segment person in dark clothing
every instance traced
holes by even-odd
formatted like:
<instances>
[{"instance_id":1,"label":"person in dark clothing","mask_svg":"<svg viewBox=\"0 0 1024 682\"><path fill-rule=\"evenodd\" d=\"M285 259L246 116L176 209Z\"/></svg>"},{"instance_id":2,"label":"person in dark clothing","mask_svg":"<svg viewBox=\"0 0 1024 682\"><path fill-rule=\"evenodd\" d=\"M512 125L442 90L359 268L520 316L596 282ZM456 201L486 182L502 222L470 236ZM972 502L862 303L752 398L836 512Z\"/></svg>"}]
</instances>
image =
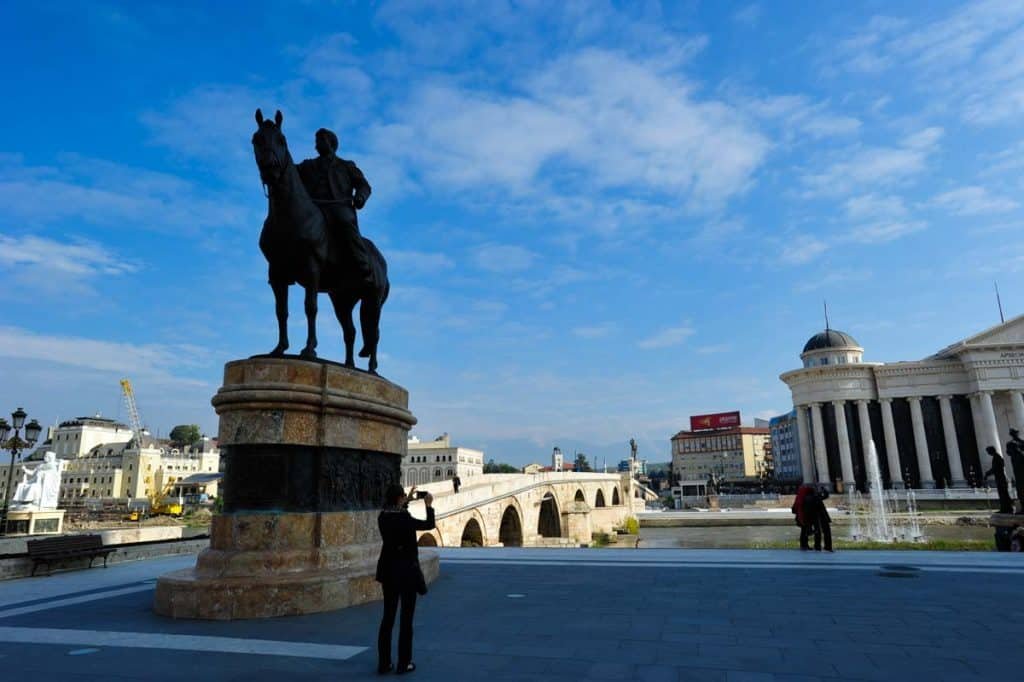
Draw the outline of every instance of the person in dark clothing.
<instances>
[{"instance_id":1,"label":"person in dark clothing","mask_svg":"<svg viewBox=\"0 0 1024 682\"><path fill-rule=\"evenodd\" d=\"M427 492L423 498L426 506L426 520L413 518L407 510L409 498L416 491L414 486L408 496L399 484L390 485L385 496L386 507L378 515L378 524L383 542L376 570L376 580L382 584L384 607L378 638L378 672L384 674L391 671L391 641L394 622L399 603L401 604L397 666L394 671L399 674L411 672L416 669L412 657L413 618L418 594L427 594L425 579L419 564L416 531L435 528L435 515L432 506L433 497Z\"/></svg>"},{"instance_id":2,"label":"person in dark clothing","mask_svg":"<svg viewBox=\"0 0 1024 682\"><path fill-rule=\"evenodd\" d=\"M461 485L461 479L457 475L453 477L452 482L455 494L457 494Z\"/></svg>"},{"instance_id":3,"label":"person in dark clothing","mask_svg":"<svg viewBox=\"0 0 1024 682\"><path fill-rule=\"evenodd\" d=\"M805 498L805 513L813 525L814 541L814 551L822 551L822 537L824 534L824 547L827 552L833 552L830 524L831 520L824 502L830 495L825 487L820 487Z\"/></svg>"},{"instance_id":4,"label":"person in dark clothing","mask_svg":"<svg viewBox=\"0 0 1024 682\"><path fill-rule=\"evenodd\" d=\"M1011 500L1008 489L1008 483L1005 472L1005 463L1002 455L998 452L994 446L987 446L986 451L992 458L992 463L989 469L983 475L985 482L991 476L995 476L999 502L999 512L1008 514L1013 512L1012 500Z\"/></svg>"},{"instance_id":5,"label":"person in dark clothing","mask_svg":"<svg viewBox=\"0 0 1024 682\"><path fill-rule=\"evenodd\" d=\"M806 551L810 549L809 542L809 536L813 529L813 524L810 519L805 506L805 501L808 495L813 494L813 488L809 485L802 485L798 490L791 510L795 515L795 522L800 528L800 549Z\"/></svg>"},{"instance_id":6,"label":"person in dark clothing","mask_svg":"<svg viewBox=\"0 0 1024 682\"><path fill-rule=\"evenodd\" d=\"M1010 428L1009 432L1011 439L1006 446L1006 451L1011 461L1015 479L1016 490L1019 506L1017 513L1024 514L1024 441L1019 436L1019 430Z\"/></svg>"}]
</instances>

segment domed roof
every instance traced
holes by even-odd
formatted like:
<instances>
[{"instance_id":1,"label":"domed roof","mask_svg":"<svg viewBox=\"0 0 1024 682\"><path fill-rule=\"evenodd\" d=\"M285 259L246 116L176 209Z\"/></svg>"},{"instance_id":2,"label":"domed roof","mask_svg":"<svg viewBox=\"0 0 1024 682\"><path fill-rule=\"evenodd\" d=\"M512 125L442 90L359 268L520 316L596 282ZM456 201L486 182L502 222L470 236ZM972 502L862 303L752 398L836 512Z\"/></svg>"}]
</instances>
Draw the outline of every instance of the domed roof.
<instances>
[{"instance_id":1,"label":"domed roof","mask_svg":"<svg viewBox=\"0 0 1024 682\"><path fill-rule=\"evenodd\" d=\"M804 346L803 353L817 350L847 348L852 347L860 347L859 343L850 335L844 332L830 329L826 329L810 338Z\"/></svg>"}]
</instances>

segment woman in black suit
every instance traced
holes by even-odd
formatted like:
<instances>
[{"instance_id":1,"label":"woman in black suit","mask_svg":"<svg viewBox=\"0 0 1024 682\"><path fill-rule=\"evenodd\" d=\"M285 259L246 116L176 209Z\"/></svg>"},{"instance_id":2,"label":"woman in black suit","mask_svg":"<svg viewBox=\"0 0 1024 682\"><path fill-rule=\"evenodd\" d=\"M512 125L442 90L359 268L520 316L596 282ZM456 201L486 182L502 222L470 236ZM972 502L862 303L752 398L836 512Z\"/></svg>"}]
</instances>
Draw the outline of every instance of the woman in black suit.
<instances>
[{"instance_id":1,"label":"woman in black suit","mask_svg":"<svg viewBox=\"0 0 1024 682\"><path fill-rule=\"evenodd\" d=\"M383 542L375 579L383 585L384 609L378 637L379 673L384 674L391 671L391 638L396 612L401 600L397 674L415 671L415 664L411 662L413 629L412 624L417 594L426 594L427 588L419 563L416 530L432 530L436 526L431 494L426 493L423 499L426 505L427 518L423 521L412 517L407 510L409 498L415 491L414 486L407 497L403 487L394 483L386 491L384 508L379 515L378 524Z\"/></svg>"}]
</instances>

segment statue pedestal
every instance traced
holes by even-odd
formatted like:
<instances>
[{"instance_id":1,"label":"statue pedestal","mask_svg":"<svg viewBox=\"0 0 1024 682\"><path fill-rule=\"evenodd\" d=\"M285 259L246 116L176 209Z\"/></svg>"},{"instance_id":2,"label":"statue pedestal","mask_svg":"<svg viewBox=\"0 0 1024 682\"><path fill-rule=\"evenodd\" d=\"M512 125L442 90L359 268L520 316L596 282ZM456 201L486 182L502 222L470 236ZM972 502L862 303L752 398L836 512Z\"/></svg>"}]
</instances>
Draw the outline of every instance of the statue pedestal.
<instances>
[{"instance_id":1,"label":"statue pedestal","mask_svg":"<svg viewBox=\"0 0 1024 682\"><path fill-rule=\"evenodd\" d=\"M224 385L212 401L220 419L219 442L225 464L224 511L213 518L210 547L200 554L195 568L169 573L158 580L153 609L159 614L177 618L230 619L263 618L332 610L381 599L380 585L373 579L381 542L376 521L387 485L400 482L400 464L414 418L409 410L406 390L381 378L333 364L289 358L258 357L226 364ZM431 582L440 571L437 552L419 551L426 580Z\"/></svg>"},{"instance_id":2,"label":"statue pedestal","mask_svg":"<svg viewBox=\"0 0 1024 682\"><path fill-rule=\"evenodd\" d=\"M22 535L61 534L65 510L53 509L10 509L7 515L8 535Z\"/></svg>"},{"instance_id":3,"label":"statue pedestal","mask_svg":"<svg viewBox=\"0 0 1024 682\"><path fill-rule=\"evenodd\" d=\"M718 494L708 494L707 497L708 504L711 511L721 511L720 504L720 500Z\"/></svg>"}]
</instances>

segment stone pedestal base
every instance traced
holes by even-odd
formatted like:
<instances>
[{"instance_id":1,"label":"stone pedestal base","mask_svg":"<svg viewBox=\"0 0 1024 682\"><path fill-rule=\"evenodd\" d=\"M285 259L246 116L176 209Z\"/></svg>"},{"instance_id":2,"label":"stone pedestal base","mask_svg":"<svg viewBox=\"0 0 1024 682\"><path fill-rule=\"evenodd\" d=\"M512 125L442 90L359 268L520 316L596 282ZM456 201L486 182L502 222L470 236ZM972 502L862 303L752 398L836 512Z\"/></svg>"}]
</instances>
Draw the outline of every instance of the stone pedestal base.
<instances>
[{"instance_id":1,"label":"stone pedestal base","mask_svg":"<svg viewBox=\"0 0 1024 682\"><path fill-rule=\"evenodd\" d=\"M224 512L213 517L210 547L201 553L194 568L167 574L158 580L154 604L155 613L176 618L229 619L264 618L335 610L382 598L374 577L381 544L376 520L388 486L401 483L400 461L406 453L407 433L416 420L408 409L408 393L403 388L380 377L328 363L289 358L256 357L226 364L223 385L212 401L220 418L219 439L225 473L222 487ZM423 551L420 560L428 582L439 573L438 554Z\"/></svg>"},{"instance_id":2,"label":"stone pedestal base","mask_svg":"<svg viewBox=\"0 0 1024 682\"><path fill-rule=\"evenodd\" d=\"M48 509L44 510L34 509L22 510L10 509L7 516L7 535L22 535L61 534L65 510Z\"/></svg>"},{"instance_id":3,"label":"stone pedestal base","mask_svg":"<svg viewBox=\"0 0 1024 682\"><path fill-rule=\"evenodd\" d=\"M169 617L223 620L261 618L306 614L343 608L381 599L380 585L375 581L375 568L380 549L380 540L376 525L377 511L321 513L240 513L219 515L213 519L211 547L200 554L196 567L167 574L158 579L154 604L155 613ZM421 565L428 583L437 577L439 570L438 553L420 549Z\"/></svg>"}]
</instances>

